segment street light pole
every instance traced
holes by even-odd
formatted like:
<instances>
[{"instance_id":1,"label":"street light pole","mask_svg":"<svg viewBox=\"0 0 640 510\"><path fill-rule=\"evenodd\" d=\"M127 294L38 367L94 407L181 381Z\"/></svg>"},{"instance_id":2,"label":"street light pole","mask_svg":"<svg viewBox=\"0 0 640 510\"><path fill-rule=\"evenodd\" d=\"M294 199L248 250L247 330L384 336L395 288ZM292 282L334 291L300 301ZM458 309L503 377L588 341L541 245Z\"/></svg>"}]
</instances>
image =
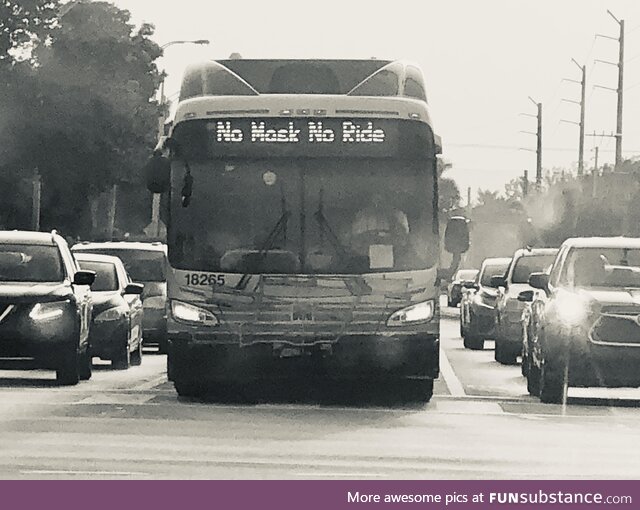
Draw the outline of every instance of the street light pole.
<instances>
[{"instance_id":1,"label":"street light pole","mask_svg":"<svg viewBox=\"0 0 640 510\"><path fill-rule=\"evenodd\" d=\"M163 70L162 75L162 80L160 84L160 115L158 121L158 139L159 141L164 134L164 127L167 114L166 109L165 84L166 73ZM161 194L153 194L151 218L151 229L153 236L157 238L160 237L160 208ZM211 41L204 39L199 39L197 40L179 40L171 41L160 46L162 50L174 45L185 44L208 45Z\"/></svg>"}]
</instances>

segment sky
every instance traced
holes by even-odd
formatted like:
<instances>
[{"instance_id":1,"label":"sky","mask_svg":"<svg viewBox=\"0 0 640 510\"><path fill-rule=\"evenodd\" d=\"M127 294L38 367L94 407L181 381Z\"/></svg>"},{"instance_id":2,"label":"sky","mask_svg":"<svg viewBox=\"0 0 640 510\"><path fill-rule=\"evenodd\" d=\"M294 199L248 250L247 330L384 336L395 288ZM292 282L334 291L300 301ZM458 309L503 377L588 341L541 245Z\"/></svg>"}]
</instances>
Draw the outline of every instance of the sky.
<instances>
[{"instance_id":1,"label":"sky","mask_svg":"<svg viewBox=\"0 0 640 510\"><path fill-rule=\"evenodd\" d=\"M360 58L401 59L416 62L423 70L435 130L443 139L444 156L453 166L446 174L455 179L464 197L469 187L474 198L479 188L503 191L505 183L528 172L533 181L536 167L535 143L536 120L536 107L532 100L543 103L543 168L577 168L579 132L577 123L581 107L571 102L580 100L580 85L565 79L580 81L581 71L572 59L587 66L586 109L586 132L585 147L585 168L593 168L596 145L599 149L599 165L614 162L615 140L610 135L616 131L616 93L593 85L617 88L617 65L594 62L598 60L618 62L618 41L594 36L598 34L618 38L620 26L606 11L625 21L623 157L640 156L640 0L424 0L420 1L338 0L309 1L283 0L260 1L254 0L111 0L114 4L131 12L133 23L150 22L157 28L153 38L161 45L174 40L209 39L209 46L174 45L166 49L158 65L167 72L166 96L177 97L183 70L189 64L210 59L224 59L236 51L246 58Z\"/></svg>"}]
</instances>

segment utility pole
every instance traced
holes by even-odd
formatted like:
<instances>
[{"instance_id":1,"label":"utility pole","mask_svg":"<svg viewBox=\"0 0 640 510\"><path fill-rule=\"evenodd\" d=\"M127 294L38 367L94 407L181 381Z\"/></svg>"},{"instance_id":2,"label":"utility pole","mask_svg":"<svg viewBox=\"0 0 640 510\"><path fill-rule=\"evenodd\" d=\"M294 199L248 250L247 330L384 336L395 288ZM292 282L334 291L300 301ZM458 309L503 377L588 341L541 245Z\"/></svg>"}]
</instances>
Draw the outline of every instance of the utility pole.
<instances>
[{"instance_id":1,"label":"utility pole","mask_svg":"<svg viewBox=\"0 0 640 510\"><path fill-rule=\"evenodd\" d=\"M619 21L610 13L618 22L620 27L619 46L618 79L617 100L616 133L616 147L615 160L616 170L619 170L619 167L622 161L622 154L623 108L623 82L624 60L624 20Z\"/></svg>"},{"instance_id":2,"label":"utility pole","mask_svg":"<svg viewBox=\"0 0 640 510\"><path fill-rule=\"evenodd\" d=\"M521 131L521 132L537 136L536 153L536 190L538 193L541 189L542 183L542 103L535 101L530 95L529 97L530 101L537 106L537 115L534 115L526 113L521 113L520 115L537 118L537 130L535 133L528 131ZM524 148L520 150L532 150Z\"/></svg>"},{"instance_id":3,"label":"utility pole","mask_svg":"<svg viewBox=\"0 0 640 510\"><path fill-rule=\"evenodd\" d=\"M598 160L599 148L597 145L594 150L595 150L595 162L593 171L592 188L592 197L596 199L597 193L597 181L599 172L598 167Z\"/></svg>"},{"instance_id":4,"label":"utility pole","mask_svg":"<svg viewBox=\"0 0 640 510\"><path fill-rule=\"evenodd\" d=\"M117 184L113 184L110 195L110 201L108 214L107 221L107 233L110 240L113 240L114 236L115 228L116 213L117 199Z\"/></svg>"},{"instance_id":5,"label":"utility pole","mask_svg":"<svg viewBox=\"0 0 640 510\"><path fill-rule=\"evenodd\" d=\"M614 135L616 139L615 162L615 171L619 170L622 159L623 113L623 87L624 65L624 28L625 24L624 20L619 20L611 11L607 10L607 13L619 24L619 37L613 37L600 34L596 34L596 37L601 37L618 41L619 47L619 58L617 63L597 59L595 62L599 62L618 67L618 87L614 88L597 85L595 87L613 91L617 93L616 124L616 131Z\"/></svg>"},{"instance_id":6,"label":"utility pole","mask_svg":"<svg viewBox=\"0 0 640 510\"><path fill-rule=\"evenodd\" d=\"M580 65L576 60L572 58L572 62L576 64L580 68L582 77L580 81L566 78L562 81L568 81L580 84L581 86L581 101L576 101L568 99L562 99L562 101L568 102L580 105L580 120L578 123L571 121L562 119L561 122L565 122L579 125L579 143L578 166L578 177L582 177L584 170L584 150L585 128L585 102L586 80L586 65Z\"/></svg>"},{"instance_id":7,"label":"utility pole","mask_svg":"<svg viewBox=\"0 0 640 510\"><path fill-rule=\"evenodd\" d=\"M528 183L529 185L528 176L528 171L524 170L522 185L522 188L523 198L526 198L528 194Z\"/></svg>"},{"instance_id":8,"label":"utility pole","mask_svg":"<svg viewBox=\"0 0 640 510\"><path fill-rule=\"evenodd\" d=\"M40 231L41 200L41 177L38 169L36 169L33 176L32 185L32 216L31 227L33 231Z\"/></svg>"},{"instance_id":9,"label":"utility pole","mask_svg":"<svg viewBox=\"0 0 640 510\"><path fill-rule=\"evenodd\" d=\"M471 204L471 187L468 187L467 190L467 218L470 218L472 209Z\"/></svg>"},{"instance_id":10,"label":"utility pole","mask_svg":"<svg viewBox=\"0 0 640 510\"><path fill-rule=\"evenodd\" d=\"M537 136L536 159L536 191L540 193L542 181L542 103L537 103Z\"/></svg>"}]
</instances>

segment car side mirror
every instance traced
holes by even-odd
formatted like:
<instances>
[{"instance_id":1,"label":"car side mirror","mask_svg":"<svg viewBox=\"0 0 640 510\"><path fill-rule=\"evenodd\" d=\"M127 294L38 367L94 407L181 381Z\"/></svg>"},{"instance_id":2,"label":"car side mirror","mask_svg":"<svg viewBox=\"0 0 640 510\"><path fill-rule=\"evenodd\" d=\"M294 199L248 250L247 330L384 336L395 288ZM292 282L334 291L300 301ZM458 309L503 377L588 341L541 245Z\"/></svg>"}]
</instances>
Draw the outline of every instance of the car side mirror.
<instances>
[{"instance_id":1,"label":"car side mirror","mask_svg":"<svg viewBox=\"0 0 640 510\"><path fill-rule=\"evenodd\" d=\"M490 286L494 288L503 287L507 287L506 280L503 276L492 276L490 280Z\"/></svg>"},{"instance_id":2,"label":"car side mirror","mask_svg":"<svg viewBox=\"0 0 640 510\"><path fill-rule=\"evenodd\" d=\"M135 283L130 283L125 286L125 287L123 291L123 294L128 295L140 295L142 294L144 289L144 285L143 284Z\"/></svg>"},{"instance_id":3,"label":"car side mirror","mask_svg":"<svg viewBox=\"0 0 640 510\"><path fill-rule=\"evenodd\" d=\"M151 157L146 164L144 168L147 189L153 193L163 193L169 190L170 176L170 163L168 158L162 154L161 149L156 149Z\"/></svg>"},{"instance_id":4,"label":"car side mirror","mask_svg":"<svg viewBox=\"0 0 640 510\"><path fill-rule=\"evenodd\" d=\"M444 240L445 250L450 253L457 255L464 253L469 249L469 232L468 221L466 218L459 216L449 218L446 226Z\"/></svg>"},{"instance_id":5,"label":"car side mirror","mask_svg":"<svg viewBox=\"0 0 640 510\"><path fill-rule=\"evenodd\" d=\"M544 290L545 292L548 291L549 275L545 273L532 273L529 278L528 282L530 286L536 289Z\"/></svg>"},{"instance_id":6,"label":"car side mirror","mask_svg":"<svg viewBox=\"0 0 640 510\"><path fill-rule=\"evenodd\" d=\"M96 273L92 271L85 270L81 270L74 273L73 284L78 285L86 285L90 286L95 282Z\"/></svg>"},{"instance_id":7,"label":"car side mirror","mask_svg":"<svg viewBox=\"0 0 640 510\"><path fill-rule=\"evenodd\" d=\"M521 302L531 302L533 301L534 291L530 290L527 290L520 292L517 297L517 300Z\"/></svg>"}]
</instances>

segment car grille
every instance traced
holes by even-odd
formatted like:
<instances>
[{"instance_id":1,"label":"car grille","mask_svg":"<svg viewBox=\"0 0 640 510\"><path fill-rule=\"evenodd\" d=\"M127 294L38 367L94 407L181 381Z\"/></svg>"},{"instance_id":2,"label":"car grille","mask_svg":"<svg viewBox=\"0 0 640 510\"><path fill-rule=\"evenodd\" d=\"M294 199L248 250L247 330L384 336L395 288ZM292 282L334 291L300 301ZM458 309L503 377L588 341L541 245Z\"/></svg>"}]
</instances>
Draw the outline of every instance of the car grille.
<instances>
[{"instance_id":1,"label":"car grille","mask_svg":"<svg viewBox=\"0 0 640 510\"><path fill-rule=\"evenodd\" d=\"M596 320L591 329L589 335L592 342L603 345L632 346L640 347L640 308L636 307L609 307L602 310L600 317Z\"/></svg>"}]
</instances>

